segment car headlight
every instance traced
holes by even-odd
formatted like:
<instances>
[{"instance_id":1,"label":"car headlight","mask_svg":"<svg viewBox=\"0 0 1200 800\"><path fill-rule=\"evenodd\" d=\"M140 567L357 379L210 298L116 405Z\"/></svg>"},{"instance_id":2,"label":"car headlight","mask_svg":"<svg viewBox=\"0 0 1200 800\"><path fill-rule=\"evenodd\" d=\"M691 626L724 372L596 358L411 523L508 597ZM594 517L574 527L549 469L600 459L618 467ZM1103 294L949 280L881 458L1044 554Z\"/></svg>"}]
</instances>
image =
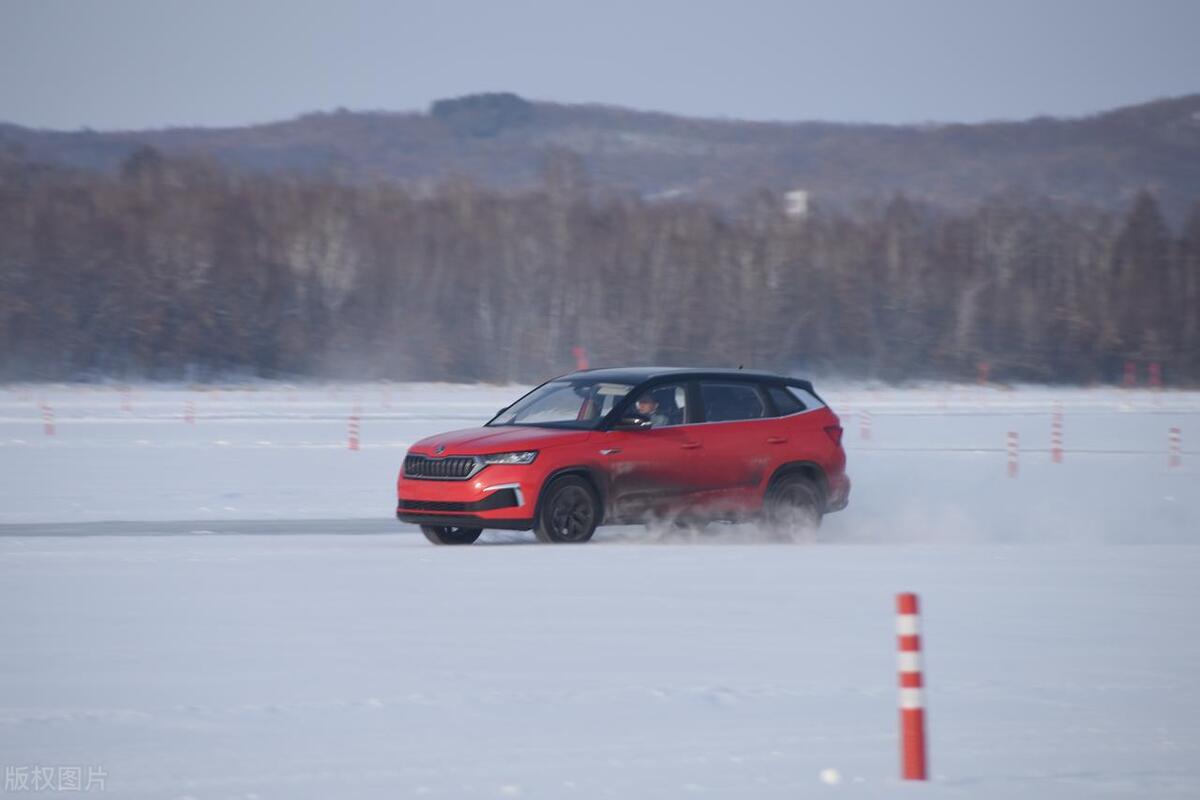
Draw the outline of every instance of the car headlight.
<instances>
[{"instance_id":1,"label":"car headlight","mask_svg":"<svg viewBox=\"0 0 1200 800\"><path fill-rule=\"evenodd\" d=\"M494 464L505 465L523 465L532 463L537 455L537 451L520 451L485 455L481 456L484 463L490 465Z\"/></svg>"}]
</instances>

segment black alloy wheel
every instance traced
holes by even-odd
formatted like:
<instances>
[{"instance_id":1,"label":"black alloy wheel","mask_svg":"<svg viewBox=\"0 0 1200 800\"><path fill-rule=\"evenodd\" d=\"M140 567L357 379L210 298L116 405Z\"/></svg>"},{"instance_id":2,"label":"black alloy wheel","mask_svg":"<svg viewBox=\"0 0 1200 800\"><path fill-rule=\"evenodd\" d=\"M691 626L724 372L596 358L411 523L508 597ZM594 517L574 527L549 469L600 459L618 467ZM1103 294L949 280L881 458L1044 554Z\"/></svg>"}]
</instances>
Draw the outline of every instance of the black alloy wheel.
<instances>
[{"instance_id":1,"label":"black alloy wheel","mask_svg":"<svg viewBox=\"0 0 1200 800\"><path fill-rule=\"evenodd\" d=\"M582 543L591 539L599 520L599 504L594 491L585 480L571 475L555 480L544 493L535 531L538 541L545 543Z\"/></svg>"},{"instance_id":2,"label":"black alloy wheel","mask_svg":"<svg viewBox=\"0 0 1200 800\"><path fill-rule=\"evenodd\" d=\"M481 535L482 529L478 528L420 525L421 531L430 542L440 545L466 545L473 544Z\"/></svg>"}]
</instances>

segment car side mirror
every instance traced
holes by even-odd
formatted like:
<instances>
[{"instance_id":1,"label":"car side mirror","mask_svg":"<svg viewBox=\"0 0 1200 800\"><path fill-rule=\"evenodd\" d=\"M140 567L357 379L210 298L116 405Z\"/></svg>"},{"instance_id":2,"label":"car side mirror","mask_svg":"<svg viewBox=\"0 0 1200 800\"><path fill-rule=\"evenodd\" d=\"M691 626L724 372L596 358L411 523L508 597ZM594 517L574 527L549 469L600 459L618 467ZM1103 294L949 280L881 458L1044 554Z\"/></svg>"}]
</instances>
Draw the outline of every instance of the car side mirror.
<instances>
[{"instance_id":1,"label":"car side mirror","mask_svg":"<svg viewBox=\"0 0 1200 800\"><path fill-rule=\"evenodd\" d=\"M616 422L615 428L619 430L634 430L647 429L652 427L652 421L650 417L636 413L632 413L623 417Z\"/></svg>"}]
</instances>

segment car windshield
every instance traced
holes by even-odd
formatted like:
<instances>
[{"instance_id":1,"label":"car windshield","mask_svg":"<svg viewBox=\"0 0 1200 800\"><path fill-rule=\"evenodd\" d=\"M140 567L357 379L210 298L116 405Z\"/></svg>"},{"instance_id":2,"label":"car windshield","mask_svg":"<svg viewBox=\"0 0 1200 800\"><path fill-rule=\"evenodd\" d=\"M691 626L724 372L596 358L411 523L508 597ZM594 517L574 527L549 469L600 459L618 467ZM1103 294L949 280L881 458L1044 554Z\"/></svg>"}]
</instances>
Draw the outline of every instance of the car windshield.
<instances>
[{"instance_id":1,"label":"car windshield","mask_svg":"<svg viewBox=\"0 0 1200 800\"><path fill-rule=\"evenodd\" d=\"M633 389L632 385L602 381L597 379L580 378L576 379L552 381L541 386L499 414L488 425L523 425L593 429L605 415Z\"/></svg>"}]
</instances>

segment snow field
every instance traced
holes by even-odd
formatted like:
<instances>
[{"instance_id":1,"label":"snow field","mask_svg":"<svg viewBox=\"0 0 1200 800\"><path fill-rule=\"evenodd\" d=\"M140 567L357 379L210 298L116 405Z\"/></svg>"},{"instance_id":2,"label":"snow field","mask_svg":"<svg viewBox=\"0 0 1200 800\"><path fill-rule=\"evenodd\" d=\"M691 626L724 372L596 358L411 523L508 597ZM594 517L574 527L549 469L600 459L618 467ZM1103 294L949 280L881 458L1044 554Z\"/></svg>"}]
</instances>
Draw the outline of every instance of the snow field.
<instances>
[{"instance_id":1,"label":"snow field","mask_svg":"<svg viewBox=\"0 0 1200 800\"><path fill-rule=\"evenodd\" d=\"M253 384L235 388L15 386L0 394L0 465L8 478L0 488L0 525L118 521L181 521L378 520L379 532L394 531L394 479L405 450L413 441L443 430L478 425L525 390L521 387L415 384L300 386ZM1039 541L1195 542L1200 503L1195 487L1200 454L1200 392L1024 388L1010 390L949 386L904 390L831 385L818 387L842 418L854 490L849 513L829 517L828 532L838 541ZM1050 427L1055 408L1063 411L1065 456L1062 465L1050 462ZM1007 432L1020 436L1019 477L1005 481ZM1167 442L1171 427L1183 430L1182 467L1168 469ZM55 436L43 435L41 403L55 410ZM361 450L347 449L350 419L358 413ZM862 437L863 411L871 415L870 439ZM184 422L190 408L196 422Z\"/></svg>"},{"instance_id":2,"label":"snow field","mask_svg":"<svg viewBox=\"0 0 1200 800\"><path fill-rule=\"evenodd\" d=\"M110 796L137 798L519 797L538 798L718 797L1189 798L1200 796L1200 558L1195 444L1200 394L1109 390L819 387L842 417L855 487L849 509L826 520L830 544L763 544L751 526L717 526L675 535L633 527L604 529L588 547L537 547L529 534L491 534L472 548L435 548L392 518L394 473L409 442L440 430L477 424L518 395L518 387L403 385L293 387L263 384L214 392L181 387L11 387L0 395L0 642L0 766L101 765ZM932 782L923 786L899 782L894 595L906 589L921 593ZM1049 460L1050 415L1057 404L1064 412L1065 463ZM1022 439L1019 477L1006 478L1005 436L1014 429ZM1183 467L1167 468L1166 435L1170 426L1183 429ZM361 414L362 450L345 448L354 405ZM56 435L42 434L41 401L55 409ZM871 438L862 440L858 414L871 412ZM273 535L202 535L205 530Z\"/></svg>"}]
</instances>

